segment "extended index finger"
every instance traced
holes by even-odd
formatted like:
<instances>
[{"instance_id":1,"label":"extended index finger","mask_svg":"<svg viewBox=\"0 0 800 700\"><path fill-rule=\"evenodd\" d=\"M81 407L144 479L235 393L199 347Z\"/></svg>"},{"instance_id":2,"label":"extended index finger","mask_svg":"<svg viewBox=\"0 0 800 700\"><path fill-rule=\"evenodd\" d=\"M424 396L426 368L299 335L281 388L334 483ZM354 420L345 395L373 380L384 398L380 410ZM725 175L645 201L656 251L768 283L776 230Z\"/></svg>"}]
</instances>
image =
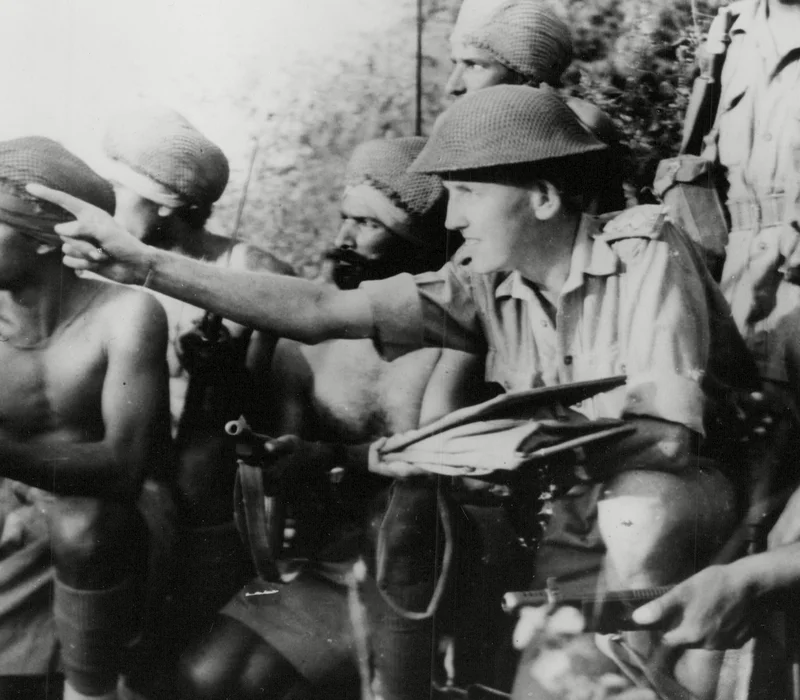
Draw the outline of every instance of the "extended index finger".
<instances>
[{"instance_id":1,"label":"extended index finger","mask_svg":"<svg viewBox=\"0 0 800 700\"><path fill-rule=\"evenodd\" d=\"M62 191L57 190L35 183L29 183L26 187L27 191L36 197L57 205L71 213L77 217L91 205L76 197Z\"/></svg>"}]
</instances>

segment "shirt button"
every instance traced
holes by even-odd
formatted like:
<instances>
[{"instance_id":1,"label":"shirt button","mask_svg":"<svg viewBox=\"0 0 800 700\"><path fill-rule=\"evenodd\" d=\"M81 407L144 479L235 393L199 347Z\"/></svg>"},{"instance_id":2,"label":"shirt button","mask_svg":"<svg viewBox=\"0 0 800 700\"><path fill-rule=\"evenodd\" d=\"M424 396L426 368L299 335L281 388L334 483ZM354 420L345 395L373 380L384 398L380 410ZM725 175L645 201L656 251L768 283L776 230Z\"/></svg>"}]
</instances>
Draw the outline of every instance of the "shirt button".
<instances>
[{"instance_id":1,"label":"shirt button","mask_svg":"<svg viewBox=\"0 0 800 700\"><path fill-rule=\"evenodd\" d=\"M564 364L567 365L571 365L573 360L572 356L570 355L568 355L564 357Z\"/></svg>"},{"instance_id":2,"label":"shirt button","mask_svg":"<svg viewBox=\"0 0 800 700\"><path fill-rule=\"evenodd\" d=\"M768 133L764 135L764 139L766 142L770 142L772 139L772 135L769 133Z\"/></svg>"},{"instance_id":3,"label":"shirt button","mask_svg":"<svg viewBox=\"0 0 800 700\"><path fill-rule=\"evenodd\" d=\"M550 325L549 324L546 320L542 320L541 322L541 326L544 328L546 328Z\"/></svg>"},{"instance_id":4,"label":"shirt button","mask_svg":"<svg viewBox=\"0 0 800 700\"><path fill-rule=\"evenodd\" d=\"M621 373L625 373L626 371L626 366L624 363L619 365L619 370Z\"/></svg>"}]
</instances>

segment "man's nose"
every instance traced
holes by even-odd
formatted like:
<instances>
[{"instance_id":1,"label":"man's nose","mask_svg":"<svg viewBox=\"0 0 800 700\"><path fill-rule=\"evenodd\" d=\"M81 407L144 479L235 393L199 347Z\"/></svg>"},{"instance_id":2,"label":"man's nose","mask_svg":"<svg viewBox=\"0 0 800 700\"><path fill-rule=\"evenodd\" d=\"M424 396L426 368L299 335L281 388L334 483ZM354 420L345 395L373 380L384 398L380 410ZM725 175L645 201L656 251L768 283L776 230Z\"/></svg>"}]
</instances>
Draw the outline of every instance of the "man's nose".
<instances>
[{"instance_id":1,"label":"man's nose","mask_svg":"<svg viewBox=\"0 0 800 700\"><path fill-rule=\"evenodd\" d=\"M446 219L445 224L445 228L452 231L461 231L467 226L459 207L450 201L447 207Z\"/></svg>"},{"instance_id":2,"label":"man's nose","mask_svg":"<svg viewBox=\"0 0 800 700\"><path fill-rule=\"evenodd\" d=\"M464 67L461 63L457 63L454 67L446 84L445 91L446 89L447 94L457 97L463 95L466 91L466 86L463 79Z\"/></svg>"},{"instance_id":3,"label":"man's nose","mask_svg":"<svg viewBox=\"0 0 800 700\"><path fill-rule=\"evenodd\" d=\"M341 225L337 236L334 242L334 246L338 248L354 249L356 248L355 227L352 221L344 220Z\"/></svg>"}]
</instances>

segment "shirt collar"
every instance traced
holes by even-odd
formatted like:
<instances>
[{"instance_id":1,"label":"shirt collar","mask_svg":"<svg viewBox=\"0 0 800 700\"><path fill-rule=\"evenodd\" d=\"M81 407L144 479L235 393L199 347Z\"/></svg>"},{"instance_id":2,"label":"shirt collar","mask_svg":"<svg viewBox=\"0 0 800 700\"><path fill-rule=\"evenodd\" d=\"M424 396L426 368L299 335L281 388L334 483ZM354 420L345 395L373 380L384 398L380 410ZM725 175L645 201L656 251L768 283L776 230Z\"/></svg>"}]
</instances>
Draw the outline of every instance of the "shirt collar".
<instances>
[{"instance_id":1,"label":"shirt collar","mask_svg":"<svg viewBox=\"0 0 800 700\"><path fill-rule=\"evenodd\" d=\"M598 276L611 276L619 270L618 258L607 242L600 238L600 226L596 219L587 215L582 215L572 252L570 271L567 280L561 293L563 295L576 289L583 285L585 275ZM510 297L527 300L531 298L531 291L529 284L518 271L513 271L496 287L495 298Z\"/></svg>"},{"instance_id":2,"label":"shirt collar","mask_svg":"<svg viewBox=\"0 0 800 700\"><path fill-rule=\"evenodd\" d=\"M732 25L730 25L730 34L747 33L752 26L759 12L766 14L766 5L763 0L759 0L753 7L739 13Z\"/></svg>"}]
</instances>

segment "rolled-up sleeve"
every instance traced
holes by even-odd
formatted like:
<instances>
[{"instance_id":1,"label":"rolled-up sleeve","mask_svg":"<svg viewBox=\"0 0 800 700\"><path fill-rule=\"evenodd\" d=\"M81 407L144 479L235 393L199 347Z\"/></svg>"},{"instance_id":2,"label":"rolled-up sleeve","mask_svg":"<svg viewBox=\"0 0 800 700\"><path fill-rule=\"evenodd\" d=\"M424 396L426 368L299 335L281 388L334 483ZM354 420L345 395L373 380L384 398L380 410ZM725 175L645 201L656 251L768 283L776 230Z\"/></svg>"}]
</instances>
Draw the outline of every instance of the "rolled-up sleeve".
<instances>
[{"instance_id":1,"label":"rolled-up sleeve","mask_svg":"<svg viewBox=\"0 0 800 700\"><path fill-rule=\"evenodd\" d=\"M628 382L624 413L659 418L681 424L704 435L703 419L706 400L701 383L709 361L711 329L707 299L702 277L688 248L688 241L668 224L658 240L625 241L640 248L631 254L622 256L626 265L620 307L621 338L626 344Z\"/></svg>"},{"instance_id":2,"label":"rolled-up sleeve","mask_svg":"<svg viewBox=\"0 0 800 700\"><path fill-rule=\"evenodd\" d=\"M486 344L469 272L448 262L441 270L417 275L403 274L384 280L365 282L359 287L368 295L372 311L375 339L379 346L395 346L409 350L422 347L443 347L475 353L483 352Z\"/></svg>"}]
</instances>

